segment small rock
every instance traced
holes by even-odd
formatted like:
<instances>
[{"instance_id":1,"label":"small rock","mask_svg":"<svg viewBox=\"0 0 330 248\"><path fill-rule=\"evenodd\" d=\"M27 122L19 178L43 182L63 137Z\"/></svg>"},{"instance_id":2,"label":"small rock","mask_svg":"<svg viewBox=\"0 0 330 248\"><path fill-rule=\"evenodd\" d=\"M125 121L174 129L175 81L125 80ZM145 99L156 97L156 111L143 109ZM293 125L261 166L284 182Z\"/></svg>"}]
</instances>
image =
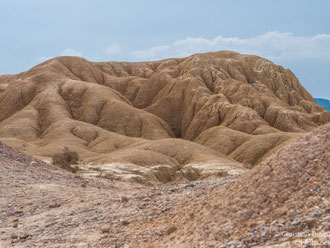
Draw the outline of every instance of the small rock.
<instances>
[{"instance_id":1,"label":"small rock","mask_svg":"<svg viewBox=\"0 0 330 248\"><path fill-rule=\"evenodd\" d=\"M17 228L18 226L18 222L14 222L13 224L13 228Z\"/></svg>"},{"instance_id":2,"label":"small rock","mask_svg":"<svg viewBox=\"0 0 330 248\"><path fill-rule=\"evenodd\" d=\"M51 203L53 204L49 204L49 208L56 208L61 206L61 204L59 203Z\"/></svg>"},{"instance_id":3,"label":"small rock","mask_svg":"<svg viewBox=\"0 0 330 248\"><path fill-rule=\"evenodd\" d=\"M24 240L28 238L29 236L29 234L25 233L26 234L22 234L19 238L21 239L19 240Z\"/></svg>"},{"instance_id":4,"label":"small rock","mask_svg":"<svg viewBox=\"0 0 330 248\"><path fill-rule=\"evenodd\" d=\"M24 215L24 212L20 210L16 211L15 210L14 214L20 216Z\"/></svg>"},{"instance_id":5,"label":"small rock","mask_svg":"<svg viewBox=\"0 0 330 248\"><path fill-rule=\"evenodd\" d=\"M84 183L80 185L82 186L80 187L86 188L86 184Z\"/></svg>"},{"instance_id":6,"label":"small rock","mask_svg":"<svg viewBox=\"0 0 330 248\"><path fill-rule=\"evenodd\" d=\"M120 223L123 225L128 225L129 223L129 221L125 219L120 219Z\"/></svg>"},{"instance_id":7,"label":"small rock","mask_svg":"<svg viewBox=\"0 0 330 248\"><path fill-rule=\"evenodd\" d=\"M110 231L110 226L106 225L101 227L101 232L104 233L109 233Z\"/></svg>"},{"instance_id":8,"label":"small rock","mask_svg":"<svg viewBox=\"0 0 330 248\"><path fill-rule=\"evenodd\" d=\"M226 244L229 246L233 246L237 247L241 242L240 241L236 239L237 240L232 240Z\"/></svg>"},{"instance_id":9,"label":"small rock","mask_svg":"<svg viewBox=\"0 0 330 248\"><path fill-rule=\"evenodd\" d=\"M157 232L159 231L155 232L155 234L159 236L163 236L165 234L162 232Z\"/></svg>"},{"instance_id":10,"label":"small rock","mask_svg":"<svg viewBox=\"0 0 330 248\"><path fill-rule=\"evenodd\" d=\"M272 172L272 168L268 166L264 167L263 173L266 177L268 175Z\"/></svg>"},{"instance_id":11,"label":"small rock","mask_svg":"<svg viewBox=\"0 0 330 248\"><path fill-rule=\"evenodd\" d=\"M163 213L171 209L169 208L164 208L162 209L161 210L162 214Z\"/></svg>"},{"instance_id":12,"label":"small rock","mask_svg":"<svg viewBox=\"0 0 330 248\"><path fill-rule=\"evenodd\" d=\"M11 234L11 239L17 239L18 237L18 235L14 233Z\"/></svg>"},{"instance_id":13,"label":"small rock","mask_svg":"<svg viewBox=\"0 0 330 248\"><path fill-rule=\"evenodd\" d=\"M301 223L298 221L294 221L290 224L293 226L297 226Z\"/></svg>"},{"instance_id":14,"label":"small rock","mask_svg":"<svg viewBox=\"0 0 330 248\"><path fill-rule=\"evenodd\" d=\"M322 230L327 231L329 231L330 229L330 222L322 222L320 225L322 229Z\"/></svg>"},{"instance_id":15,"label":"small rock","mask_svg":"<svg viewBox=\"0 0 330 248\"><path fill-rule=\"evenodd\" d=\"M316 210L313 214L312 216L316 218L321 217L322 216L322 212L318 210Z\"/></svg>"},{"instance_id":16,"label":"small rock","mask_svg":"<svg viewBox=\"0 0 330 248\"><path fill-rule=\"evenodd\" d=\"M176 231L177 229L177 227L173 226L172 226L166 230L166 234L169 235Z\"/></svg>"},{"instance_id":17,"label":"small rock","mask_svg":"<svg viewBox=\"0 0 330 248\"><path fill-rule=\"evenodd\" d=\"M186 183L185 188L191 188L195 186L192 184L187 184Z\"/></svg>"}]
</instances>

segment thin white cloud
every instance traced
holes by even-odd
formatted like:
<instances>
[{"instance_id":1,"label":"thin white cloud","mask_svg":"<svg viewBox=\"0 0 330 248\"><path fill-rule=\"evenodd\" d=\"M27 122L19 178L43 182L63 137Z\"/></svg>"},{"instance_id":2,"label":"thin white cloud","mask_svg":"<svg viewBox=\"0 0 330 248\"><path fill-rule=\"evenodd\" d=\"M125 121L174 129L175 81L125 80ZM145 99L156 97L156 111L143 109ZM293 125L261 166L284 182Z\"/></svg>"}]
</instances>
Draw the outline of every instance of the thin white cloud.
<instances>
[{"instance_id":1,"label":"thin white cloud","mask_svg":"<svg viewBox=\"0 0 330 248\"><path fill-rule=\"evenodd\" d=\"M171 46L155 46L157 47L153 47L147 50L135 51L130 54L139 59L146 60L150 60L154 59L163 58L162 56L171 52Z\"/></svg>"},{"instance_id":2,"label":"thin white cloud","mask_svg":"<svg viewBox=\"0 0 330 248\"><path fill-rule=\"evenodd\" d=\"M70 48L66 48L68 49L64 49L60 54L60 56L77 56L82 57L83 55L83 53Z\"/></svg>"},{"instance_id":3,"label":"thin white cloud","mask_svg":"<svg viewBox=\"0 0 330 248\"><path fill-rule=\"evenodd\" d=\"M330 60L330 34L320 34L313 36L296 36L291 33L282 33L275 31L249 38L227 37L218 36L213 39L208 39L200 37L194 38L189 37L183 40L178 40L169 45L161 46L156 46L146 50L134 51L131 54L134 58L142 60L150 60L161 59L171 57L182 57L191 55L196 53L223 50L231 50L248 54L255 54L276 61L288 61L313 58Z\"/></svg>"},{"instance_id":4,"label":"thin white cloud","mask_svg":"<svg viewBox=\"0 0 330 248\"><path fill-rule=\"evenodd\" d=\"M52 58L53 57L46 56L42 56L36 59L37 64L38 63L41 63L46 61Z\"/></svg>"},{"instance_id":5,"label":"thin white cloud","mask_svg":"<svg viewBox=\"0 0 330 248\"><path fill-rule=\"evenodd\" d=\"M117 55L121 53L122 51L122 50L121 46L115 43L108 45L105 50L106 50L107 54L112 55Z\"/></svg>"}]
</instances>

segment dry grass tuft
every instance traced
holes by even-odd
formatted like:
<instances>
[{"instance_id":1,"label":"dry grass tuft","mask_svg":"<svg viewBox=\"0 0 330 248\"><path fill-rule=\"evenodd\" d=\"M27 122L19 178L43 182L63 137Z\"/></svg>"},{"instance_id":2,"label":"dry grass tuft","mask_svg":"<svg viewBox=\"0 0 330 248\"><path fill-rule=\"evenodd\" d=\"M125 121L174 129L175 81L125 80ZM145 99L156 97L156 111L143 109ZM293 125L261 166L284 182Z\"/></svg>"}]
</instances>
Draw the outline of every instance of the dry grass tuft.
<instances>
[{"instance_id":1,"label":"dry grass tuft","mask_svg":"<svg viewBox=\"0 0 330 248\"><path fill-rule=\"evenodd\" d=\"M54 165L58 165L62 168L70 171L74 173L77 172L78 168L77 167L73 167L70 165L74 165L78 163L79 157L78 153L74 151L69 150L66 146L61 153L55 153L52 157L52 162Z\"/></svg>"}]
</instances>

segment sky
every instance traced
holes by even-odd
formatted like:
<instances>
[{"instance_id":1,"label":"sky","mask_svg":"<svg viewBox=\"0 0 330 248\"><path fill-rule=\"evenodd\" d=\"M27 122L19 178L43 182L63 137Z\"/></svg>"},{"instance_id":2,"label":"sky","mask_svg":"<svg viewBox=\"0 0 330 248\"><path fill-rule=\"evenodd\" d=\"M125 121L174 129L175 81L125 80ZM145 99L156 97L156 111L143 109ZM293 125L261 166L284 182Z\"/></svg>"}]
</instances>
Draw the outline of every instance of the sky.
<instances>
[{"instance_id":1,"label":"sky","mask_svg":"<svg viewBox=\"0 0 330 248\"><path fill-rule=\"evenodd\" d=\"M0 0L0 74L15 74L26 70L48 59L59 56L80 56L92 61L144 61L161 59L171 57L183 57L202 52L230 50L242 53L259 55L293 71L305 88L315 97L330 99L330 0L186 0L39 0Z\"/></svg>"}]
</instances>

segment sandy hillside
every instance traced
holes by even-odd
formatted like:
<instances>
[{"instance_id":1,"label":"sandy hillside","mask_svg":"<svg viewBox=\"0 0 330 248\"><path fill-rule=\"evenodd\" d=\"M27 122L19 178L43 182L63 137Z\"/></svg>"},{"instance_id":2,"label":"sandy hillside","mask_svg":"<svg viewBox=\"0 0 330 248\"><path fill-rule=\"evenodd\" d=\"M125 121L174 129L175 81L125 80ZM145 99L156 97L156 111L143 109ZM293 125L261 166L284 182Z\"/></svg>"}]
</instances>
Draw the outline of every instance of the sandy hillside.
<instances>
[{"instance_id":1,"label":"sandy hillside","mask_svg":"<svg viewBox=\"0 0 330 248\"><path fill-rule=\"evenodd\" d=\"M199 179L238 175L253 167L274 153L277 149L303 134L330 120L330 113L316 103L310 94L304 89L291 71L262 58L225 51L213 53L197 54L190 57L138 63L114 62L94 63L78 57L58 57L45 62L25 72L15 75L0 75L0 140L19 150L49 162L51 156L66 147L77 152L80 156L81 173L129 182L136 182L146 185L158 185L170 182L189 181Z\"/></svg>"}]
</instances>

